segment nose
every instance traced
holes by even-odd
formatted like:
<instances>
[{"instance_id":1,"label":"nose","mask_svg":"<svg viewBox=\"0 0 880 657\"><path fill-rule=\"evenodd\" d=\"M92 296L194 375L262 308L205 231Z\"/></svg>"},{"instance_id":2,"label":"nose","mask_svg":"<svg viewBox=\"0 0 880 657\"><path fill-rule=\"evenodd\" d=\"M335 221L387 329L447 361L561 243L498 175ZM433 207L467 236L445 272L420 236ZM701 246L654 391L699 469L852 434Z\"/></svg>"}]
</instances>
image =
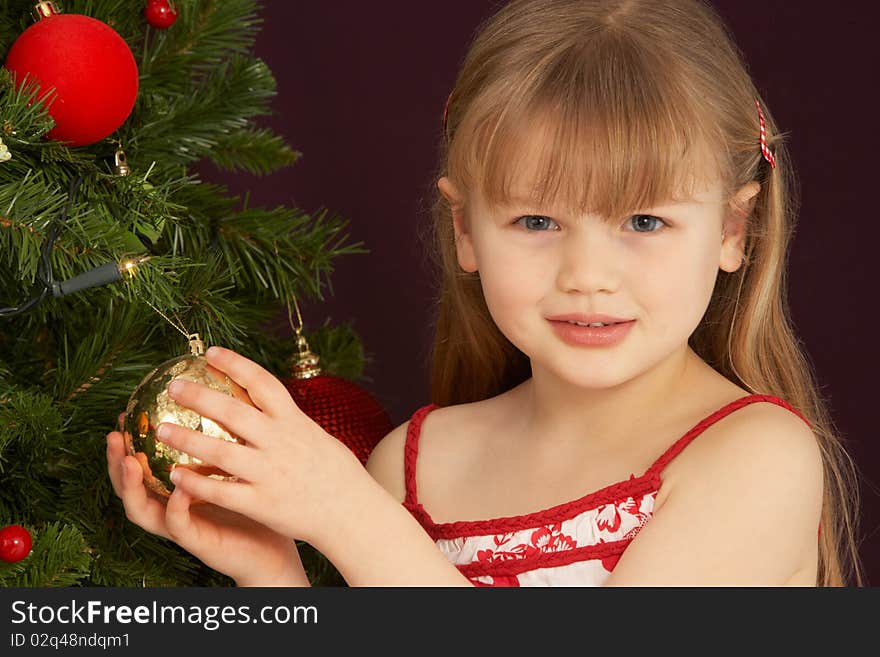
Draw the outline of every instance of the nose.
<instances>
[{"instance_id":1,"label":"nose","mask_svg":"<svg viewBox=\"0 0 880 657\"><path fill-rule=\"evenodd\" d=\"M577 292L585 294L614 291L618 285L622 254L617 253L610 228L601 222L592 218L583 220L560 241L559 266L557 272L557 287L564 292Z\"/></svg>"}]
</instances>

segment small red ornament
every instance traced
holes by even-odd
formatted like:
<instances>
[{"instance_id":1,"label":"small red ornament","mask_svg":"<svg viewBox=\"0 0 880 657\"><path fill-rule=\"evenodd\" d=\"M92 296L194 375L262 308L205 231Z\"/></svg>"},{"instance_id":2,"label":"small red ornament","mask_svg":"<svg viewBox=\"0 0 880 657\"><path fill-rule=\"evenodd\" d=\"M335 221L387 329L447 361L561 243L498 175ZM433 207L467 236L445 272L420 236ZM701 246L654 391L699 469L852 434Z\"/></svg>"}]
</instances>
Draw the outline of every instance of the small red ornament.
<instances>
[{"instance_id":1,"label":"small red ornament","mask_svg":"<svg viewBox=\"0 0 880 657\"><path fill-rule=\"evenodd\" d=\"M387 413L369 393L353 382L323 373L318 365L319 357L311 352L301 332L297 331L298 354L294 359L291 370L292 377L281 379L298 407L326 431L344 444L365 464L374 446L394 428Z\"/></svg>"},{"instance_id":2,"label":"small red ornament","mask_svg":"<svg viewBox=\"0 0 880 657\"><path fill-rule=\"evenodd\" d=\"M166 0L149 0L143 12L148 23L152 26L159 29L166 29L173 25L179 15L176 8Z\"/></svg>"},{"instance_id":3,"label":"small red ornament","mask_svg":"<svg viewBox=\"0 0 880 657\"><path fill-rule=\"evenodd\" d=\"M11 563L19 561L25 558L30 552L32 545L32 540L29 532L23 527L19 525L10 525L0 530L0 559L6 562Z\"/></svg>"},{"instance_id":4,"label":"small red ornament","mask_svg":"<svg viewBox=\"0 0 880 657\"><path fill-rule=\"evenodd\" d=\"M4 65L14 76L19 86L26 76L40 86L39 99L47 97L48 111L55 121L55 126L47 136L70 146L83 146L97 142L114 132L130 115L136 99L138 87L138 69L132 52L119 34L100 20L77 14L60 14L52 2L40 3L40 20L25 30L12 45Z\"/></svg>"}]
</instances>

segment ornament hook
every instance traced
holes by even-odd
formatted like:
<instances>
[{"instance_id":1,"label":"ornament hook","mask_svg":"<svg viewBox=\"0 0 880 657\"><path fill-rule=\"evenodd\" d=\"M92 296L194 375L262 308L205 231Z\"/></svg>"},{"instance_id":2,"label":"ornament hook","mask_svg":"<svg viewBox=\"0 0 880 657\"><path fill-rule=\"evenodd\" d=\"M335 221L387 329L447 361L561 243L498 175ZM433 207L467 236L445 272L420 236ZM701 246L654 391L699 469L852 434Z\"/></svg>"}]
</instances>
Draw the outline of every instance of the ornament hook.
<instances>
[{"instance_id":1,"label":"ornament hook","mask_svg":"<svg viewBox=\"0 0 880 657\"><path fill-rule=\"evenodd\" d=\"M48 0L37 3L32 9L34 20L39 20L62 13L60 9L56 4L57 3Z\"/></svg>"},{"instance_id":2,"label":"ornament hook","mask_svg":"<svg viewBox=\"0 0 880 657\"><path fill-rule=\"evenodd\" d=\"M205 351L205 346L198 333L188 334L189 346L190 344L191 355L196 356L200 356L204 355Z\"/></svg>"},{"instance_id":3,"label":"ornament hook","mask_svg":"<svg viewBox=\"0 0 880 657\"><path fill-rule=\"evenodd\" d=\"M131 171L127 161L125 153L121 145L116 150L114 156L114 173L118 176L128 176Z\"/></svg>"}]
</instances>

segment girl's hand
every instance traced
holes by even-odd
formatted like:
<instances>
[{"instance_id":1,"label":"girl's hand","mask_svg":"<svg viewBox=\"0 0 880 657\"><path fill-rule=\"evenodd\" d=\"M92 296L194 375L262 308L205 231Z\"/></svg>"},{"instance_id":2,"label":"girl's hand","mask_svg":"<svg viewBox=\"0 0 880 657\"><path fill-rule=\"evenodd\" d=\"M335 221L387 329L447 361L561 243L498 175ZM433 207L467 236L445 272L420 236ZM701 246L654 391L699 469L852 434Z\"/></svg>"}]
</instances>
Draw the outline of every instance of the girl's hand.
<instances>
[{"instance_id":1,"label":"girl's hand","mask_svg":"<svg viewBox=\"0 0 880 657\"><path fill-rule=\"evenodd\" d=\"M169 387L169 393L179 404L215 421L247 443L241 444L209 438L200 432L169 423L161 423L157 429L157 437L167 444L238 477L238 481L215 480L183 468L176 468L172 474L176 490L247 516L285 536L304 540L320 550L333 535L333 530L348 518L361 499L361 493L376 485L354 453L299 409L286 388L275 376L254 362L228 349L211 347L206 354L209 364L227 375L246 390L254 406L200 384L179 380Z\"/></svg>"},{"instance_id":2,"label":"girl's hand","mask_svg":"<svg viewBox=\"0 0 880 657\"><path fill-rule=\"evenodd\" d=\"M143 471L137 460L126 453L125 438L122 433L115 431L107 434L107 457L109 474L116 495L121 498L128 518L143 529L174 541L208 566L233 578L238 585L309 586L295 543L291 540L244 516L210 504L198 504L191 507L193 497L184 490L176 489L165 504L149 493L143 484ZM119 423L122 428L124 414L120 414Z\"/></svg>"}]
</instances>

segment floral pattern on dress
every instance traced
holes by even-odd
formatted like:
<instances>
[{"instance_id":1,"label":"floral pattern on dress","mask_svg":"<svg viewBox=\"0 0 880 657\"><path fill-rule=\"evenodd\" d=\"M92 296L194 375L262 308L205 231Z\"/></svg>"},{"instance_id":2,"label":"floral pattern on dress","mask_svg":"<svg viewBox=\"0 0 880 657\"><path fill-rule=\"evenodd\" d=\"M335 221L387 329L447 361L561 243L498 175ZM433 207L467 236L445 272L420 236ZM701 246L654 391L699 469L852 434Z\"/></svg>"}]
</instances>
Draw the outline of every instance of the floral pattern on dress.
<instances>
[{"instance_id":1,"label":"floral pattern on dress","mask_svg":"<svg viewBox=\"0 0 880 657\"><path fill-rule=\"evenodd\" d=\"M623 538L627 538L635 530L634 536L648 520L651 514L641 511L643 496L629 497L621 501L600 506L597 511L597 525L599 529L609 532L618 532L625 515L636 522L637 526L628 532Z\"/></svg>"},{"instance_id":2,"label":"floral pattern on dress","mask_svg":"<svg viewBox=\"0 0 880 657\"><path fill-rule=\"evenodd\" d=\"M501 562L529 557L540 553L557 552L577 547L576 541L572 537L562 533L561 522L541 527L531 533L528 543L520 543L510 546L506 549L500 549L512 542L518 533L510 533L494 536L495 549L486 549L478 551L476 555L478 561L485 564Z\"/></svg>"},{"instance_id":3,"label":"floral pattern on dress","mask_svg":"<svg viewBox=\"0 0 880 657\"><path fill-rule=\"evenodd\" d=\"M573 549L633 539L652 517L657 490L640 495L630 496L592 508L555 522L510 531L435 540L438 547L452 563L460 566L475 564L490 567L499 564L506 564L548 553L562 553ZM478 586L515 586L556 585L599 586L614 568L622 555L622 551L609 556L588 558L558 566L538 566L515 575L495 575L470 573L469 581Z\"/></svg>"}]
</instances>

